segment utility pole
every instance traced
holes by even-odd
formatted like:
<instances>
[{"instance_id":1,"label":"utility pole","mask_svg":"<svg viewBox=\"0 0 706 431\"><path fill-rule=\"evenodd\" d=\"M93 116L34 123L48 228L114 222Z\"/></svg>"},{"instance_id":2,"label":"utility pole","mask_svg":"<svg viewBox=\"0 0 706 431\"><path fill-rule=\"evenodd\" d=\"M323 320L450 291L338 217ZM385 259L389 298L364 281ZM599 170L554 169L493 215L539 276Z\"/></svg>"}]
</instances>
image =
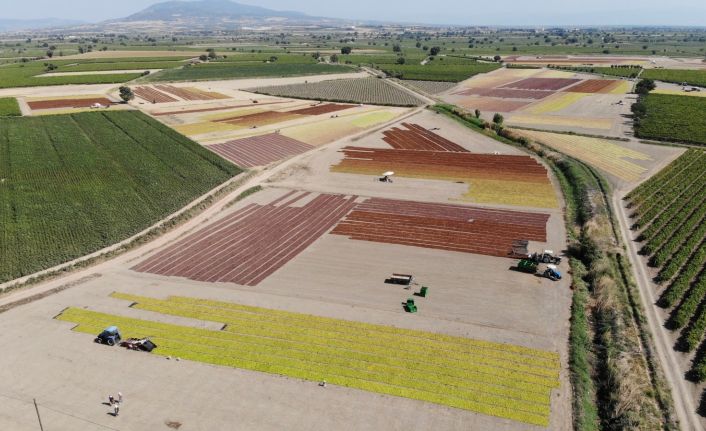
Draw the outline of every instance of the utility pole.
<instances>
[{"instance_id":1,"label":"utility pole","mask_svg":"<svg viewBox=\"0 0 706 431\"><path fill-rule=\"evenodd\" d=\"M37 400L33 398L33 400L40 427L40 431L44 431L40 415L36 401Z\"/></svg>"}]
</instances>

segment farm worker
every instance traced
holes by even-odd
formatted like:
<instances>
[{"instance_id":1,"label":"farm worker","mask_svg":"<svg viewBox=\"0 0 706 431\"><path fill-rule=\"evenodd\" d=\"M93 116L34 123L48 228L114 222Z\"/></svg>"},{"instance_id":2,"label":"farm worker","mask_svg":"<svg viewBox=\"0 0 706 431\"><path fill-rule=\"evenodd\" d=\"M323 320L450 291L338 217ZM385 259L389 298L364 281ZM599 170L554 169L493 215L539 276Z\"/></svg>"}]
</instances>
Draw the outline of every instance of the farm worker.
<instances>
[{"instance_id":1,"label":"farm worker","mask_svg":"<svg viewBox=\"0 0 706 431\"><path fill-rule=\"evenodd\" d=\"M118 403L116 403L113 405L114 409L114 416L118 416L120 407L120 404Z\"/></svg>"},{"instance_id":2,"label":"farm worker","mask_svg":"<svg viewBox=\"0 0 706 431\"><path fill-rule=\"evenodd\" d=\"M113 396L111 395L109 395L108 398L109 403L111 406L114 402L115 401Z\"/></svg>"},{"instance_id":3,"label":"farm worker","mask_svg":"<svg viewBox=\"0 0 706 431\"><path fill-rule=\"evenodd\" d=\"M123 396L121 392L118 392L118 397L117 402L121 404L122 404L123 400Z\"/></svg>"}]
</instances>

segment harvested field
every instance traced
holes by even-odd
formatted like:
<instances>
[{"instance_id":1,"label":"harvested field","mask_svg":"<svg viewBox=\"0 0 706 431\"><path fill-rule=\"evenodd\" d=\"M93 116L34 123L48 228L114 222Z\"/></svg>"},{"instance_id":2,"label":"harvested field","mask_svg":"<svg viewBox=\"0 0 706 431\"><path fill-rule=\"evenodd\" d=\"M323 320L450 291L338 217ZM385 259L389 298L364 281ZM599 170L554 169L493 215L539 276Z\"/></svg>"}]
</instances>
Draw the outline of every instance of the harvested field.
<instances>
[{"instance_id":1,"label":"harvested field","mask_svg":"<svg viewBox=\"0 0 706 431\"><path fill-rule=\"evenodd\" d=\"M219 120L216 122L223 122L236 125L240 125L248 127L259 127L291 120L302 117L301 115L290 112L266 111L235 117L231 117Z\"/></svg>"},{"instance_id":2,"label":"harvested field","mask_svg":"<svg viewBox=\"0 0 706 431\"><path fill-rule=\"evenodd\" d=\"M359 79L348 79L334 80L311 83L252 88L247 91L275 96L305 99L324 100L338 102L361 103L377 105L408 106L422 106L423 101L408 92L377 78L361 78Z\"/></svg>"},{"instance_id":3,"label":"harvested field","mask_svg":"<svg viewBox=\"0 0 706 431\"><path fill-rule=\"evenodd\" d=\"M263 135L234 140L226 143L207 146L206 147L228 160L239 166L248 168L256 166L263 166L307 151L314 147L291 138L274 133Z\"/></svg>"},{"instance_id":4,"label":"harvested field","mask_svg":"<svg viewBox=\"0 0 706 431\"><path fill-rule=\"evenodd\" d=\"M107 107L115 103L106 97L96 97L94 98L61 99L51 100L28 101L27 104L33 110L64 108L87 108L97 103Z\"/></svg>"},{"instance_id":5,"label":"harvested field","mask_svg":"<svg viewBox=\"0 0 706 431\"><path fill-rule=\"evenodd\" d=\"M334 225L355 206L355 197L322 194L312 197L310 192L297 192L293 191L266 205L251 204L219 220L189 236L133 267L134 271L173 276L178 276L200 281L237 283L242 285L255 286L305 249ZM295 206L303 199L310 199L304 206Z\"/></svg>"},{"instance_id":6,"label":"harvested field","mask_svg":"<svg viewBox=\"0 0 706 431\"><path fill-rule=\"evenodd\" d=\"M77 324L72 330L93 336L107 325L118 324L126 337L152 336L158 347L152 354L293 377L318 383L324 375L330 384L434 403L545 427L549 424L552 389L559 387L559 356L555 353L513 345L340 319L192 297L176 296L160 299L117 292L111 297L124 301L123 307L147 311L154 317L172 316L222 324L221 330L185 326L71 307L63 311L56 319Z\"/></svg>"},{"instance_id":7,"label":"harvested field","mask_svg":"<svg viewBox=\"0 0 706 431\"><path fill-rule=\"evenodd\" d=\"M372 198L359 205L341 222L335 227L332 233L347 236L352 239L412 246L502 257L519 257L513 250L513 243L525 240L546 242L546 225L549 218L549 214L519 212L458 206Z\"/></svg>"},{"instance_id":8,"label":"harvested field","mask_svg":"<svg viewBox=\"0 0 706 431\"><path fill-rule=\"evenodd\" d=\"M245 126L238 125L222 122L200 122L194 123L176 125L170 126L181 134L189 136L219 132L226 132L245 129Z\"/></svg>"},{"instance_id":9,"label":"harvested field","mask_svg":"<svg viewBox=\"0 0 706 431\"><path fill-rule=\"evenodd\" d=\"M609 93L620 85L624 81L618 80L612 80L591 79L583 81L562 91L578 93Z\"/></svg>"},{"instance_id":10,"label":"harvested field","mask_svg":"<svg viewBox=\"0 0 706 431\"><path fill-rule=\"evenodd\" d=\"M356 133L362 131L362 128L354 124L355 120L351 120L342 118L327 119L321 122L298 125L282 129L281 134L315 146L323 145ZM367 117L368 127L378 123L371 124L374 120L387 121L382 117ZM366 119L363 115L360 119Z\"/></svg>"},{"instance_id":11,"label":"harvested field","mask_svg":"<svg viewBox=\"0 0 706 431\"><path fill-rule=\"evenodd\" d=\"M534 99L538 100L556 94L552 91L534 90L521 89L499 88L471 88L455 94L458 95L474 95L486 97L508 98L517 99Z\"/></svg>"},{"instance_id":12,"label":"harvested field","mask_svg":"<svg viewBox=\"0 0 706 431\"><path fill-rule=\"evenodd\" d=\"M212 93L204 92L194 89L182 88L169 85L155 85L155 88L161 91L178 97L187 101L202 100L209 100L226 99L228 97L218 93Z\"/></svg>"},{"instance_id":13,"label":"harvested field","mask_svg":"<svg viewBox=\"0 0 706 431\"><path fill-rule=\"evenodd\" d=\"M527 137L592 165L612 175L625 181L637 181L648 170L630 160L639 160L646 161L652 158L646 154L620 146L620 142L603 139L571 135L523 130L514 130L517 134Z\"/></svg>"},{"instance_id":14,"label":"harvested field","mask_svg":"<svg viewBox=\"0 0 706 431\"><path fill-rule=\"evenodd\" d=\"M404 177L462 182L469 184L469 192L462 197L473 202L495 203L546 208L558 206L557 201L545 167L529 156L503 155L411 150L385 149L357 147L346 147L341 150L346 156L340 163L331 167L331 172L377 175L388 170L394 171L396 175Z\"/></svg>"},{"instance_id":15,"label":"harvested field","mask_svg":"<svg viewBox=\"0 0 706 431\"><path fill-rule=\"evenodd\" d=\"M549 126L571 127L593 129L610 130L613 125L613 120L608 118L587 118L562 116L542 115L518 115L513 116L506 121L507 123L521 125L530 127Z\"/></svg>"},{"instance_id":16,"label":"harvested field","mask_svg":"<svg viewBox=\"0 0 706 431\"><path fill-rule=\"evenodd\" d=\"M402 123L402 126L409 130L394 128L383 132L384 138L382 139L396 149L411 150L441 151L458 152L469 152L465 148L430 131L416 124Z\"/></svg>"},{"instance_id":17,"label":"harvested field","mask_svg":"<svg viewBox=\"0 0 706 431\"><path fill-rule=\"evenodd\" d=\"M203 108L188 109L173 111L175 110L170 111L156 112L152 113L152 115L157 116L161 116L174 115L194 113L207 112L219 111L246 107L257 106L262 106L266 105L288 103L287 101L274 101L276 102L271 102L254 104L253 102L244 103L237 105L219 106Z\"/></svg>"},{"instance_id":18,"label":"harvested field","mask_svg":"<svg viewBox=\"0 0 706 431\"><path fill-rule=\"evenodd\" d=\"M288 111L286 112L302 115L315 115L326 114L339 111L348 109L353 107L353 105L327 104L318 104L320 105L311 106L306 108L302 108L294 110Z\"/></svg>"},{"instance_id":19,"label":"harvested field","mask_svg":"<svg viewBox=\"0 0 706 431\"><path fill-rule=\"evenodd\" d=\"M575 84L581 81L580 79L564 78L533 78L528 78L515 82L504 85L500 88L508 88L526 90L552 90L556 91L573 84Z\"/></svg>"},{"instance_id":20,"label":"harvested field","mask_svg":"<svg viewBox=\"0 0 706 431\"><path fill-rule=\"evenodd\" d=\"M478 109L482 111L503 112L513 112L526 106L533 102L529 101L523 101L499 99L494 98L470 97L461 100L455 104L471 110Z\"/></svg>"},{"instance_id":21,"label":"harvested field","mask_svg":"<svg viewBox=\"0 0 706 431\"><path fill-rule=\"evenodd\" d=\"M132 89L136 96L148 102L155 103L162 103L175 102L179 100L173 97L168 94L147 86L139 86Z\"/></svg>"},{"instance_id":22,"label":"harvested field","mask_svg":"<svg viewBox=\"0 0 706 431\"><path fill-rule=\"evenodd\" d=\"M558 93L551 97L543 100L533 105L524 111L522 112L527 112L531 114L542 114L560 111L572 105L588 95L584 93L577 92L575 93Z\"/></svg>"},{"instance_id":23,"label":"harvested field","mask_svg":"<svg viewBox=\"0 0 706 431\"><path fill-rule=\"evenodd\" d=\"M395 118L396 116L393 112L387 111L377 111L361 115L351 121L351 124L356 127L362 128L366 128L389 121Z\"/></svg>"}]
</instances>

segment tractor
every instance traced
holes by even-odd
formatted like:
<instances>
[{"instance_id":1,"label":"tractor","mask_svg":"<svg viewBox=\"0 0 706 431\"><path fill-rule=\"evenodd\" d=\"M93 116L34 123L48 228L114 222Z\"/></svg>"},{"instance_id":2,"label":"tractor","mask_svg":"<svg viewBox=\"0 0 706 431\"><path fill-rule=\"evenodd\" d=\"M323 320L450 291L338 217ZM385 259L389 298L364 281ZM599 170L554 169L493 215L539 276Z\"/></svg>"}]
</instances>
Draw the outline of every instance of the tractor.
<instances>
[{"instance_id":1,"label":"tractor","mask_svg":"<svg viewBox=\"0 0 706 431\"><path fill-rule=\"evenodd\" d=\"M561 279L562 277L561 273L562 272L558 271L557 266L552 264L548 264L547 269L543 272L543 276L553 281L557 281Z\"/></svg>"},{"instance_id":2,"label":"tractor","mask_svg":"<svg viewBox=\"0 0 706 431\"><path fill-rule=\"evenodd\" d=\"M95 342L101 344L105 344L111 346L118 344L121 340L121 336L117 327L115 326L110 326L104 330L96 337Z\"/></svg>"},{"instance_id":3,"label":"tractor","mask_svg":"<svg viewBox=\"0 0 706 431\"><path fill-rule=\"evenodd\" d=\"M545 250L541 253L533 253L528 257L532 260L537 263L541 263L558 265L561 261L561 257L555 256L553 250Z\"/></svg>"}]
</instances>

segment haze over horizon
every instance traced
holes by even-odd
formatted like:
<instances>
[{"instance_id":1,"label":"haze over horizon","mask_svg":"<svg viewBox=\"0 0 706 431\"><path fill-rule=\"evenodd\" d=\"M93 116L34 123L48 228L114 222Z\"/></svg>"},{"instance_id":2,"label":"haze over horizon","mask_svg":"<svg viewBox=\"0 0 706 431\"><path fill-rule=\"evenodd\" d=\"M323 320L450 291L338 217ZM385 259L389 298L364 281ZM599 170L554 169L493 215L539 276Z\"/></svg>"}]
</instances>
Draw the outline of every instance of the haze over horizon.
<instances>
[{"instance_id":1,"label":"haze over horizon","mask_svg":"<svg viewBox=\"0 0 706 431\"><path fill-rule=\"evenodd\" d=\"M438 0L433 7L427 2L381 2L373 0L361 0L341 3L321 0L304 0L294 4L285 0L245 0L239 2L279 10L293 10L315 16L347 19L458 25L529 25L533 26L552 25L656 25L693 26L706 27L706 3L701 0L676 0L667 5L661 0L625 0L616 6L615 1L601 0L567 6L567 1L551 0L536 0L530 3L518 0L504 0L474 5L464 0ZM106 2L97 7L95 0L73 0L66 2L51 0L29 0L19 3L13 0L0 0L3 13L0 19L38 19L51 18L68 19L92 22L122 18L164 0L123 0L119 2Z\"/></svg>"}]
</instances>

